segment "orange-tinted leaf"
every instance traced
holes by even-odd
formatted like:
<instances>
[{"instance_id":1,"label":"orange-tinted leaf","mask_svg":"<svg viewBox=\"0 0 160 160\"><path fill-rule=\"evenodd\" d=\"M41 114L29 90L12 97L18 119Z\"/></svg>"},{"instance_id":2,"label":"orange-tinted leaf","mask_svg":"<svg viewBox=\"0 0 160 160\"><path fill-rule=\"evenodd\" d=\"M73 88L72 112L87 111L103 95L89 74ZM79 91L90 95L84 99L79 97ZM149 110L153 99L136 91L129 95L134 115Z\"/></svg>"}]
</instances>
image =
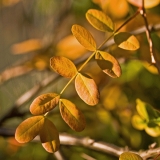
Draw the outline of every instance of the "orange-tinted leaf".
<instances>
[{"instance_id":1,"label":"orange-tinted leaf","mask_svg":"<svg viewBox=\"0 0 160 160\"><path fill-rule=\"evenodd\" d=\"M55 126L51 121L46 118L45 121L45 122L42 129L40 133L40 138L42 145L45 149L48 152L52 153L56 152L59 148L60 145L59 134Z\"/></svg>"},{"instance_id":2,"label":"orange-tinted leaf","mask_svg":"<svg viewBox=\"0 0 160 160\"><path fill-rule=\"evenodd\" d=\"M96 105L99 101L99 92L96 84L94 80L90 77L86 75L85 76L79 73L76 77L75 80L75 87L77 92L79 96L83 101L89 105Z\"/></svg>"},{"instance_id":3,"label":"orange-tinted leaf","mask_svg":"<svg viewBox=\"0 0 160 160\"><path fill-rule=\"evenodd\" d=\"M89 9L86 14L86 17L90 24L98 30L105 32L107 31L112 32L114 31L114 25L112 21L106 14L101 11L94 9Z\"/></svg>"},{"instance_id":4,"label":"orange-tinted leaf","mask_svg":"<svg viewBox=\"0 0 160 160\"><path fill-rule=\"evenodd\" d=\"M90 32L83 27L79 25L73 25L71 30L73 35L74 35L81 45L85 47L87 49L91 51L95 51L96 49L96 43L93 37Z\"/></svg>"},{"instance_id":5,"label":"orange-tinted leaf","mask_svg":"<svg viewBox=\"0 0 160 160\"><path fill-rule=\"evenodd\" d=\"M97 63L99 66L103 71L105 73L114 78L120 77L121 73L121 68L118 62L113 56L106 52L101 51L97 51L96 54L95 58L97 62Z\"/></svg>"},{"instance_id":6,"label":"orange-tinted leaf","mask_svg":"<svg viewBox=\"0 0 160 160\"><path fill-rule=\"evenodd\" d=\"M68 100L64 99L60 99L59 105L60 109L61 115L64 120L70 127L72 129L78 132L82 131L83 129L84 131L85 125L86 125L84 116L80 110L76 107L76 105Z\"/></svg>"},{"instance_id":7,"label":"orange-tinted leaf","mask_svg":"<svg viewBox=\"0 0 160 160\"><path fill-rule=\"evenodd\" d=\"M139 43L136 37L135 36L130 34L131 33L123 32L119 32L121 33L117 33L114 37L115 42L118 46L119 47L126 50L136 50L140 47L139 44Z\"/></svg>"},{"instance_id":8,"label":"orange-tinted leaf","mask_svg":"<svg viewBox=\"0 0 160 160\"><path fill-rule=\"evenodd\" d=\"M139 155L132 152L125 152L121 154L119 158L119 160L143 160L142 157L139 156Z\"/></svg>"},{"instance_id":9,"label":"orange-tinted leaf","mask_svg":"<svg viewBox=\"0 0 160 160\"><path fill-rule=\"evenodd\" d=\"M55 108L58 103L60 97L61 96L55 93L48 93L46 94L41 95L36 98L35 99L30 106L30 112L34 115L41 115L46 113L54 108Z\"/></svg>"},{"instance_id":10,"label":"orange-tinted leaf","mask_svg":"<svg viewBox=\"0 0 160 160\"><path fill-rule=\"evenodd\" d=\"M64 77L69 78L73 77L77 72L76 65L75 67L74 63L67 58L60 56L55 56L51 58L50 61L50 65L52 69Z\"/></svg>"},{"instance_id":11,"label":"orange-tinted leaf","mask_svg":"<svg viewBox=\"0 0 160 160\"><path fill-rule=\"evenodd\" d=\"M42 128L44 123L44 118L45 120L44 116L33 116L35 117L31 117L23 121L17 128L15 134L15 139L20 143L26 143L34 139L39 133Z\"/></svg>"}]
</instances>

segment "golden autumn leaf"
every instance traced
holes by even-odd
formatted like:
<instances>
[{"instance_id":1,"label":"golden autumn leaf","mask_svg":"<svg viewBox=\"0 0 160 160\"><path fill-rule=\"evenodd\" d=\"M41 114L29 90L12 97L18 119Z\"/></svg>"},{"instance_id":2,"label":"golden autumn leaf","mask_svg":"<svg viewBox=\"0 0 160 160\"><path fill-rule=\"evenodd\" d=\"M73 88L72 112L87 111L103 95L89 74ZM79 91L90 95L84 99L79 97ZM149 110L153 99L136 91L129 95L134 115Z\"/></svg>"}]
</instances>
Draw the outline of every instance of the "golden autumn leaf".
<instances>
[{"instance_id":1,"label":"golden autumn leaf","mask_svg":"<svg viewBox=\"0 0 160 160\"><path fill-rule=\"evenodd\" d=\"M89 31L83 27L79 25L74 24L76 25L73 25L71 29L72 33L76 38L82 46L84 46L87 50L91 51L95 51L96 49L96 43L93 37Z\"/></svg>"},{"instance_id":2,"label":"golden autumn leaf","mask_svg":"<svg viewBox=\"0 0 160 160\"><path fill-rule=\"evenodd\" d=\"M70 101L66 99L60 99L59 105L60 109L60 111L61 115L65 122L69 125L71 129L76 131L79 132L83 130L84 130L86 124L84 116L82 112L77 108L75 104Z\"/></svg>"},{"instance_id":3,"label":"golden autumn leaf","mask_svg":"<svg viewBox=\"0 0 160 160\"><path fill-rule=\"evenodd\" d=\"M99 101L99 96L100 98L99 92L97 86L95 82L92 78L87 75L83 75L80 73L76 76L75 81L75 87L77 92L79 96L83 101L89 105L96 105Z\"/></svg>"},{"instance_id":4,"label":"golden autumn leaf","mask_svg":"<svg viewBox=\"0 0 160 160\"><path fill-rule=\"evenodd\" d=\"M70 78L76 75L77 74L77 70L76 67L72 61L67 58L66 58L62 56L55 56L50 59L50 64L51 68L62 76L68 78Z\"/></svg>"},{"instance_id":5,"label":"golden autumn leaf","mask_svg":"<svg viewBox=\"0 0 160 160\"><path fill-rule=\"evenodd\" d=\"M30 108L30 112L34 115L41 115L46 113L54 108L55 108L58 103L60 97L61 96L55 93L46 93L48 94L43 94L34 99L35 100L31 103Z\"/></svg>"},{"instance_id":6,"label":"golden autumn leaf","mask_svg":"<svg viewBox=\"0 0 160 160\"><path fill-rule=\"evenodd\" d=\"M131 152L125 152L121 154L119 158L119 160L143 160L142 157L141 158L138 154Z\"/></svg>"},{"instance_id":7,"label":"golden autumn leaf","mask_svg":"<svg viewBox=\"0 0 160 160\"><path fill-rule=\"evenodd\" d=\"M113 78L115 78L120 77L121 73L121 68L118 61L111 55L109 53L102 51L97 51L95 57L95 58L97 62L97 63L102 70L103 72L107 74Z\"/></svg>"},{"instance_id":8,"label":"golden autumn leaf","mask_svg":"<svg viewBox=\"0 0 160 160\"><path fill-rule=\"evenodd\" d=\"M132 50L130 51L136 50L140 47L139 43L136 37L133 35L127 32L120 32L116 34L115 33L114 39L115 43L119 46L117 47L127 50Z\"/></svg>"},{"instance_id":9,"label":"golden autumn leaf","mask_svg":"<svg viewBox=\"0 0 160 160\"><path fill-rule=\"evenodd\" d=\"M113 32L114 30L114 24L110 18L110 17L107 16L104 12L94 9L89 9L86 14L86 17L88 21L92 26L98 30L105 32Z\"/></svg>"},{"instance_id":10,"label":"golden autumn leaf","mask_svg":"<svg viewBox=\"0 0 160 160\"><path fill-rule=\"evenodd\" d=\"M52 153L56 152L59 148L60 145L59 134L55 126L51 121L46 118L42 129L40 133L40 138L42 145L45 149L47 152Z\"/></svg>"},{"instance_id":11,"label":"golden autumn leaf","mask_svg":"<svg viewBox=\"0 0 160 160\"><path fill-rule=\"evenodd\" d=\"M15 134L15 139L20 143L26 143L34 139L40 132L43 126L45 120L44 116L33 116L35 117L31 117L23 121L17 128Z\"/></svg>"}]
</instances>

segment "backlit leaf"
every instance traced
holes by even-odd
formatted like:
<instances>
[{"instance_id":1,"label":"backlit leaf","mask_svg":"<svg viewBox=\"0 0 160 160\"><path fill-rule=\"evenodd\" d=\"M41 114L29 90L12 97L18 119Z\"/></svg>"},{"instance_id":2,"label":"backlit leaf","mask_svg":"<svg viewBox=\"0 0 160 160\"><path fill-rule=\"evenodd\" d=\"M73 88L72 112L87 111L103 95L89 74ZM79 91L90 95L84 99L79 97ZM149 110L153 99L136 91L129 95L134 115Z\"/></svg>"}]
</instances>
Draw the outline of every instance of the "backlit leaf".
<instances>
[{"instance_id":1,"label":"backlit leaf","mask_svg":"<svg viewBox=\"0 0 160 160\"><path fill-rule=\"evenodd\" d=\"M42 128L44 123L44 118L45 120L44 116L33 116L35 117L31 117L23 121L17 128L15 134L15 139L20 143L26 143L32 140L38 135Z\"/></svg>"},{"instance_id":2,"label":"backlit leaf","mask_svg":"<svg viewBox=\"0 0 160 160\"><path fill-rule=\"evenodd\" d=\"M112 21L104 12L94 9L89 9L86 14L86 17L90 24L98 30L105 32L107 31L112 32L114 31L114 25Z\"/></svg>"},{"instance_id":3,"label":"backlit leaf","mask_svg":"<svg viewBox=\"0 0 160 160\"><path fill-rule=\"evenodd\" d=\"M130 152L125 152L120 155L119 160L143 160L142 157L141 157L137 154Z\"/></svg>"},{"instance_id":4,"label":"backlit leaf","mask_svg":"<svg viewBox=\"0 0 160 160\"><path fill-rule=\"evenodd\" d=\"M50 65L52 69L64 77L69 78L73 77L77 72L77 71L76 67L73 62L66 58L61 56L55 56L51 58L50 61Z\"/></svg>"},{"instance_id":5,"label":"backlit leaf","mask_svg":"<svg viewBox=\"0 0 160 160\"><path fill-rule=\"evenodd\" d=\"M89 105L96 105L99 101L99 92L96 84L94 80L90 77L86 75L83 75L79 73L76 77L75 80L75 87L77 92L79 96L83 101Z\"/></svg>"},{"instance_id":6,"label":"backlit leaf","mask_svg":"<svg viewBox=\"0 0 160 160\"><path fill-rule=\"evenodd\" d=\"M153 127L147 127L145 128L146 134L147 132L150 136L155 137L159 137L160 135L160 126L155 124Z\"/></svg>"},{"instance_id":7,"label":"backlit leaf","mask_svg":"<svg viewBox=\"0 0 160 160\"><path fill-rule=\"evenodd\" d=\"M123 32L119 32L121 33L117 33L114 37L115 42L118 46L120 48L127 50L137 50L139 47L139 43L136 37L135 36L130 34L131 33Z\"/></svg>"},{"instance_id":8,"label":"backlit leaf","mask_svg":"<svg viewBox=\"0 0 160 160\"><path fill-rule=\"evenodd\" d=\"M85 125L86 125L84 116L81 111L77 108L75 104L68 100L64 99L60 99L59 106L60 107L60 111L61 115L64 120L70 127L72 129L78 132L82 131L83 129L84 131Z\"/></svg>"},{"instance_id":9,"label":"backlit leaf","mask_svg":"<svg viewBox=\"0 0 160 160\"><path fill-rule=\"evenodd\" d=\"M46 118L45 121L45 122L42 129L40 133L40 138L42 145L45 149L48 152L52 153L56 152L59 148L60 145L59 134L55 126L51 121Z\"/></svg>"},{"instance_id":10,"label":"backlit leaf","mask_svg":"<svg viewBox=\"0 0 160 160\"><path fill-rule=\"evenodd\" d=\"M85 47L87 49L91 51L95 51L96 49L96 43L93 37L90 32L83 27L79 25L73 25L71 30L73 35L74 35L81 45Z\"/></svg>"},{"instance_id":11,"label":"backlit leaf","mask_svg":"<svg viewBox=\"0 0 160 160\"><path fill-rule=\"evenodd\" d=\"M114 78L120 77L121 73L121 68L118 62L113 56L106 52L101 51L97 51L96 54L95 58L97 62L97 63L104 73L105 73Z\"/></svg>"},{"instance_id":12,"label":"backlit leaf","mask_svg":"<svg viewBox=\"0 0 160 160\"><path fill-rule=\"evenodd\" d=\"M44 114L56 107L56 106L58 103L60 96L58 94L54 93L49 93L41 95L36 98L35 99L30 106L30 112L34 115L39 115Z\"/></svg>"},{"instance_id":13,"label":"backlit leaf","mask_svg":"<svg viewBox=\"0 0 160 160\"><path fill-rule=\"evenodd\" d=\"M156 6L159 5L160 1L158 0L145 0L144 3L145 8L151 8ZM138 7L142 7L142 0L129 0L127 1L134 5Z\"/></svg>"}]
</instances>

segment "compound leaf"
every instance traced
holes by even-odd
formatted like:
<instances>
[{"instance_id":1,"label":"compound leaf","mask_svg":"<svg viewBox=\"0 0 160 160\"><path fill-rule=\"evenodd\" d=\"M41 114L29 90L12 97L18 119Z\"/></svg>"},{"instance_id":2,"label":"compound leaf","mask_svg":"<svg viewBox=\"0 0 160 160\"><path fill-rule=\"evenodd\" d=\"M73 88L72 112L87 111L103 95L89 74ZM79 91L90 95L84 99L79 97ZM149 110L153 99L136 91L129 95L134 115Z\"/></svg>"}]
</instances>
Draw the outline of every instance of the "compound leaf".
<instances>
[{"instance_id":1,"label":"compound leaf","mask_svg":"<svg viewBox=\"0 0 160 160\"><path fill-rule=\"evenodd\" d=\"M141 157L137 154L130 152L125 152L120 155L119 160L143 160L142 157Z\"/></svg>"},{"instance_id":2,"label":"compound leaf","mask_svg":"<svg viewBox=\"0 0 160 160\"><path fill-rule=\"evenodd\" d=\"M73 35L74 35L81 45L85 47L87 49L91 51L95 51L96 49L96 43L93 37L90 32L83 27L79 25L73 25L71 30Z\"/></svg>"},{"instance_id":3,"label":"compound leaf","mask_svg":"<svg viewBox=\"0 0 160 160\"><path fill-rule=\"evenodd\" d=\"M50 65L52 69L64 77L69 78L73 77L77 72L77 71L76 67L72 61L67 58L66 58L62 56L55 56L51 58L50 61Z\"/></svg>"},{"instance_id":4,"label":"compound leaf","mask_svg":"<svg viewBox=\"0 0 160 160\"><path fill-rule=\"evenodd\" d=\"M117 33L114 37L115 42L118 46L120 48L127 50L133 50L131 51L136 50L140 47L139 44L139 43L136 37L133 35L129 33L125 32L119 32L121 33Z\"/></svg>"},{"instance_id":5,"label":"compound leaf","mask_svg":"<svg viewBox=\"0 0 160 160\"><path fill-rule=\"evenodd\" d=\"M99 101L99 92L97 86L95 82L92 78L87 75L83 75L80 73L76 76L75 81L75 87L77 92L79 96L83 101L89 105L96 105Z\"/></svg>"},{"instance_id":6,"label":"compound leaf","mask_svg":"<svg viewBox=\"0 0 160 160\"><path fill-rule=\"evenodd\" d=\"M105 32L107 31L109 32L113 32L114 30L114 24L110 18L103 12L95 9L89 9L86 14L86 17L88 21L92 26L98 30Z\"/></svg>"},{"instance_id":7,"label":"compound leaf","mask_svg":"<svg viewBox=\"0 0 160 160\"><path fill-rule=\"evenodd\" d=\"M59 134L55 126L51 121L46 118L42 129L40 133L40 138L42 145L45 149L47 152L52 153L56 152L59 148L60 145Z\"/></svg>"},{"instance_id":8,"label":"compound leaf","mask_svg":"<svg viewBox=\"0 0 160 160\"><path fill-rule=\"evenodd\" d=\"M60 99L59 105L60 109L60 111L61 115L65 122L69 125L71 129L76 131L79 132L83 130L84 130L85 126L86 125L84 116L81 111L77 108L75 104L68 100L64 99Z\"/></svg>"},{"instance_id":9,"label":"compound leaf","mask_svg":"<svg viewBox=\"0 0 160 160\"><path fill-rule=\"evenodd\" d=\"M55 93L49 93L41 95L36 98L35 99L31 104L30 107L30 112L34 115L41 115L46 113L54 108L55 108L58 103L60 97L61 96Z\"/></svg>"},{"instance_id":10,"label":"compound leaf","mask_svg":"<svg viewBox=\"0 0 160 160\"><path fill-rule=\"evenodd\" d=\"M113 78L115 78L120 77L121 73L121 68L118 62L113 56L106 52L101 51L97 51L95 57L95 58L97 62L97 63L102 70L103 72L107 74Z\"/></svg>"},{"instance_id":11,"label":"compound leaf","mask_svg":"<svg viewBox=\"0 0 160 160\"><path fill-rule=\"evenodd\" d=\"M33 116L35 117L31 117L23 121L17 128L15 134L15 139L20 143L26 143L32 140L38 135L42 128L44 123L44 118L45 120L44 116Z\"/></svg>"}]
</instances>

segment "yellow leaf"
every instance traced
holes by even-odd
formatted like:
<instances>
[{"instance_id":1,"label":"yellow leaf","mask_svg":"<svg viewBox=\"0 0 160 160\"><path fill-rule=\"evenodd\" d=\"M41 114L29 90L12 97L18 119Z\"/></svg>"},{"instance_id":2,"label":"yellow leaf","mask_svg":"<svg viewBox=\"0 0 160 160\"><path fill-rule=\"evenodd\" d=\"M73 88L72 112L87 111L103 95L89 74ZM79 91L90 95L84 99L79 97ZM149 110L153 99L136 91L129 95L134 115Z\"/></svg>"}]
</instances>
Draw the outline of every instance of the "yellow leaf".
<instances>
[{"instance_id":1,"label":"yellow leaf","mask_svg":"<svg viewBox=\"0 0 160 160\"><path fill-rule=\"evenodd\" d=\"M160 135L160 126L158 125L157 125L153 127L146 127L145 129L146 133L153 137L159 137Z\"/></svg>"},{"instance_id":2,"label":"yellow leaf","mask_svg":"<svg viewBox=\"0 0 160 160\"><path fill-rule=\"evenodd\" d=\"M67 58L60 56L55 56L51 58L50 61L50 65L52 69L64 77L69 78L74 77L72 76L76 75L77 71L76 67L72 61L71 61Z\"/></svg>"},{"instance_id":3,"label":"yellow leaf","mask_svg":"<svg viewBox=\"0 0 160 160\"><path fill-rule=\"evenodd\" d=\"M142 157L139 156L139 155L132 152L125 152L121 154L119 158L119 160L143 160Z\"/></svg>"},{"instance_id":4,"label":"yellow leaf","mask_svg":"<svg viewBox=\"0 0 160 160\"><path fill-rule=\"evenodd\" d=\"M43 48L42 41L39 39L30 39L25 41L24 41L13 45L11 49L14 55L15 54L23 54L25 53L34 51L39 50Z\"/></svg>"},{"instance_id":5,"label":"yellow leaf","mask_svg":"<svg viewBox=\"0 0 160 160\"><path fill-rule=\"evenodd\" d=\"M58 94L54 93L49 93L41 95L36 98L35 99L30 106L30 112L34 115L41 115L46 113L54 108L55 108L58 103L60 96Z\"/></svg>"},{"instance_id":6,"label":"yellow leaf","mask_svg":"<svg viewBox=\"0 0 160 160\"><path fill-rule=\"evenodd\" d=\"M114 25L112 21L106 14L101 11L95 9L91 9L87 11L86 16L86 17L90 24L98 30L105 32L107 31L109 32L113 32L114 30Z\"/></svg>"},{"instance_id":7,"label":"yellow leaf","mask_svg":"<svg viewBox=\"0 0 160 160\"><path fill-rule=\"evenodd\" d=\"M140 46L139 47L139 43L136 37L135 36L130 34L131 33L123 32L119 32L121 33L117 33L114 37L115 42L118 46L119 47L126 50L130 50L134 51L132 50L137 50Z\"/></svg>"},{"instance_id":8,"label":"yellow leaf","mask_svg":"<svg viewBox=\"0 0 160 160\"><path fill-rule=\"evenodd\" d=\"M90 51L95 51L96 49L96 43L93 37L90 32L83 27L79 25L73 25L71 30L73 35L74 35L81 45L83 46Z\"/></svg>"},{"instance_id":9,"label":"yellow leaf","mask_svg":"<svg viewBox=\"0 0 160 160\"><path fill-rule=\"evenodd\" d=\"M51 121L46 118L45 121L45 122L42 129L40 133L40 138L42 145L45 149L47 152L52 153L56 152L59 148L60 145L59 134L55 126Z\"/></svg>"},{"instance_id":10,"label":"yellow leaf","mask_svg":"<svg viewBox=\"0 0 160 160\"><path fill-rule=\"evenodd\" d=\"M84 116L81 111L77 108L75 104L68 100L64 99L60 99L59 105L60 109L60 111L61 115L64 120L70 127L72 129L78 132L82 131L83 130L84 130L86 124Z\"/></svg>"},{"instance_id":11,"label":"yellow leaf","mask_svg":"<svg viewBox=\"0 0 160 160\"><path fill-rule=\"evenodd\" d=\"M75 87L77 92L79 96L83 101L89 105L96 105L99 101L99 92L96 84L92 78L86 75L85 76L79 73L76 77L75 80Z\"/></svg>"},{"instance_id":12,"label":"yellow leaf","mask_svg":"<svg viewBox=\"0 0 160 160\"><path fill-rule=\"evenodd\" d=\"M121 68L118 62L113 56L106 52L101 51L97 51L96 54L95 58L97 62L97 63L102 70L103 72L107 74L113 78L115 78L120 77L121 73Z\"/></svg>"},{"instance_id":13,"label":"yellow leaf","mask_svg":"<svg viewBox=\"0 0 160 160\"><path fill-rule=\"evenodd\" d=\"M145 0L144 3L145 8L152 8L158 5L159 5L160 1L158 0ZM129 0L127 1L133 5L137 6L138 7L142 7L142 0Z\"/></svg>"},{"instance_id":14,"label":"yellow leaf","mask_svg":"<svg viewBox=\"0 0 160 160\"><path fill-rule=\"evenodd\" d=\"M20 143L26 143L32 140L38 135L42 128L44 123L44 116L33 116L35 117L31 117L23 121L17 128L15 134L15 139Z\"/></svg>"}]
</instances>

